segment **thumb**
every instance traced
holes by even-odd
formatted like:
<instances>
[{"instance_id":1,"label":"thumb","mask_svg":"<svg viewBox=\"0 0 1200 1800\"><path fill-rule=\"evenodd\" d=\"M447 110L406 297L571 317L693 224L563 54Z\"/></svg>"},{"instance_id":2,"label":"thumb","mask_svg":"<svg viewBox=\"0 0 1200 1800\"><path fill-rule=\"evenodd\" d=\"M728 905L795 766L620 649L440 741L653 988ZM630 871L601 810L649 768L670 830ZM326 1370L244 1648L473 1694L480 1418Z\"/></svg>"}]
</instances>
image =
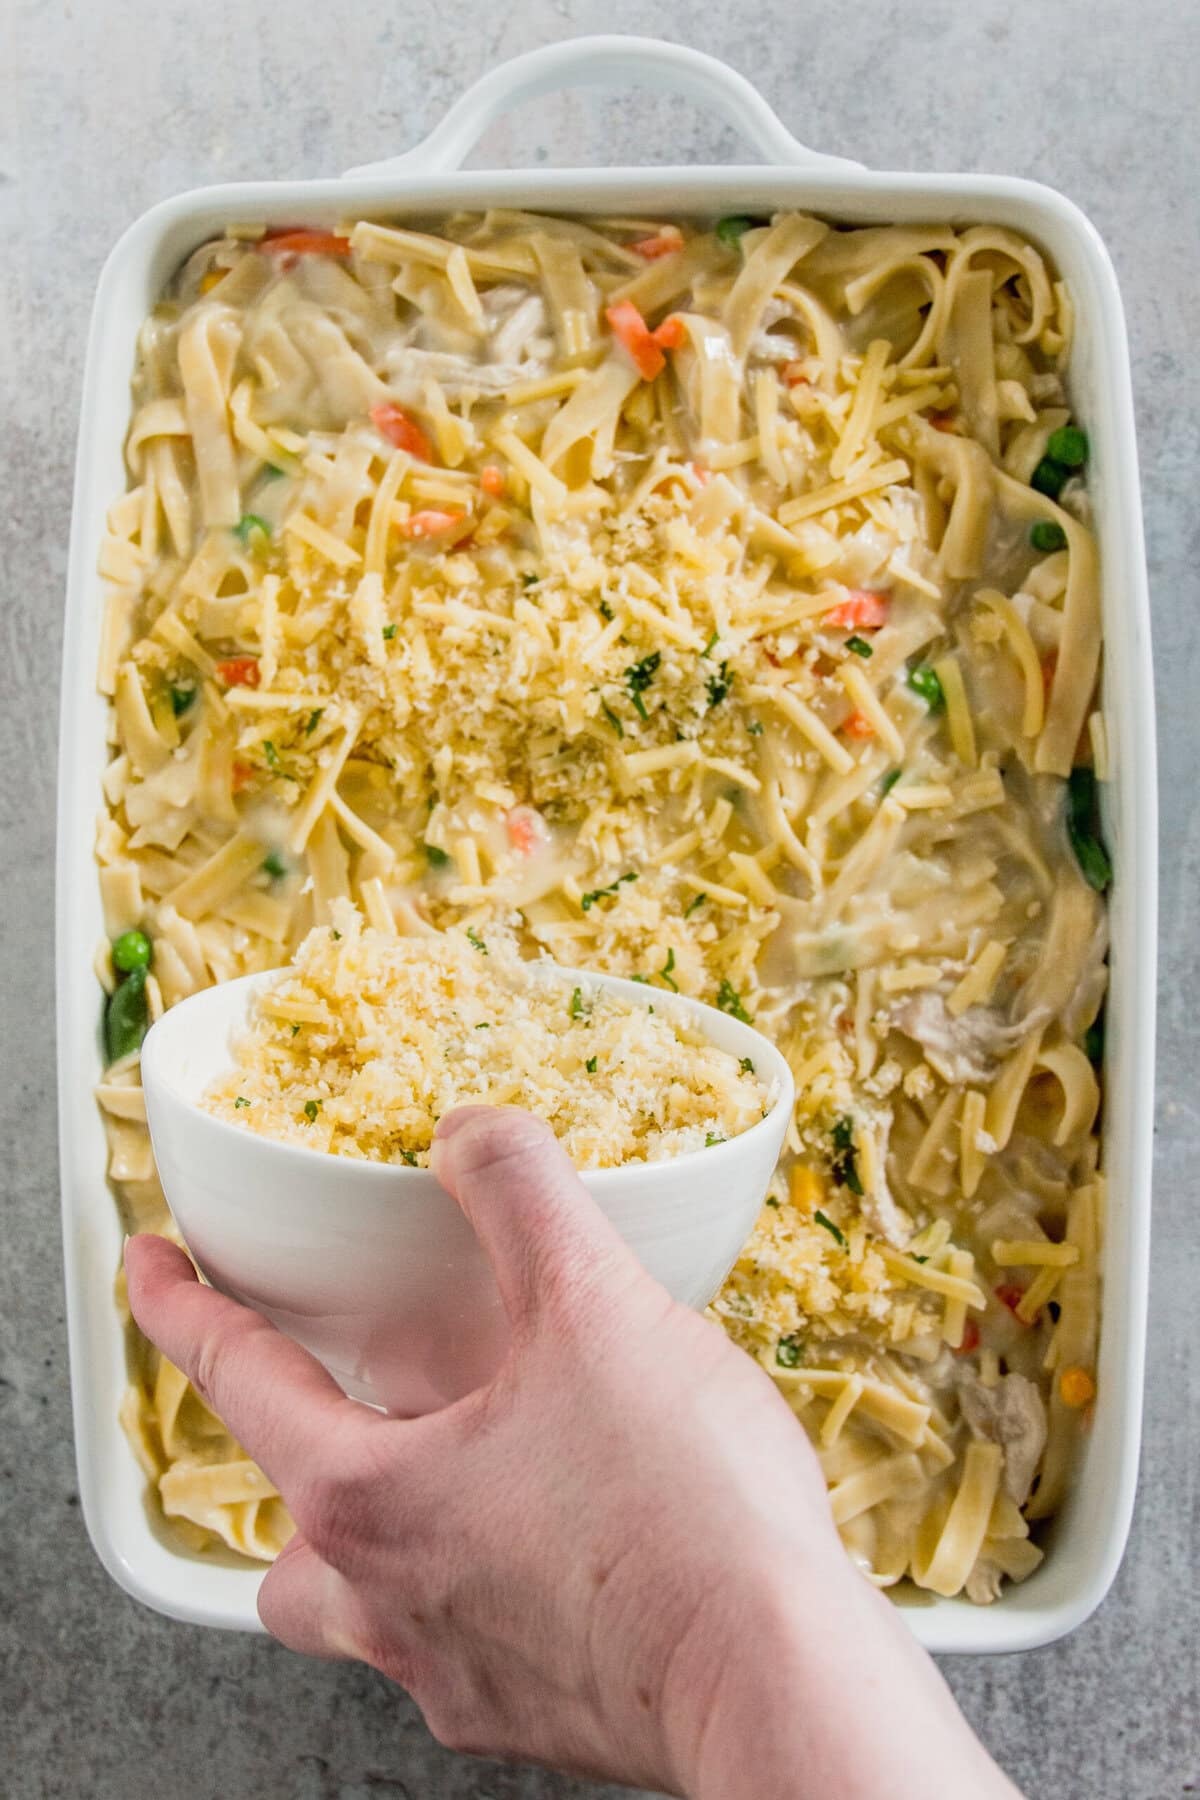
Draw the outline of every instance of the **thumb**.
<instances>
[{"instance_id":1,"label":"thumb","mask_svg":"<svg viewBox=\"0 0 1200 1800\"><path fill-rule=\"evenodd\" d=\"M631 1251L601 1213L549 1126L524 1110L477 1105L458 1108L438 1121L429 1159L432 1172L463 1209L490 1262L512 1326L532 1325L546 1308L564 1300L574 1305L596 1284L650 1281Z\"/></svg>"}]
</instances>

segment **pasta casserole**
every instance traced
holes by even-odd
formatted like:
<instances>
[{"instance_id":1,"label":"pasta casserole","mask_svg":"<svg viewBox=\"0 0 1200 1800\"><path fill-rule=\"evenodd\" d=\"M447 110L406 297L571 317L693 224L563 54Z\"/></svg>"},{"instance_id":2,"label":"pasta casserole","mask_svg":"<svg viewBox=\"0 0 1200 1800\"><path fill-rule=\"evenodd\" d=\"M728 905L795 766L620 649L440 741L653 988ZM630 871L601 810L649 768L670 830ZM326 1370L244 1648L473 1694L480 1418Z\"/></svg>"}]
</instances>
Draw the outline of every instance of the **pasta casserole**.
<instances>
[{"instance_id":1,"label":"pasta casserole","mask_svg":"<svg viewBox=\"0 0 1200 1800\"><path fill-rule=\"evenodd\" d=\"M846 1548L872 1581L988 1601L1039 1564L1036 1526L1060 1505L1094 1397L1103 1201L1098 1114L1109 864L1096 813L1108 752L1096 694L1100 650L1097 573L1085 482L1088 442L1070 407L1071 297L1033 244L1000 227L842 227L796 213L717 220L571 219L495 210L431 221L229 232L194 251L142 328L135 374L127 493L113 503L100 563L107 591L99 680L112 714L97 849L108 939L97 952L109 1064L100 1087L114 1180L130 1225L170 1231L145 1128L137 1052L149 1019L201 986L285 963L306 935L349 905L374 933L433 939L448 932L703 998L774 1037L796 1075L797 1108L756 1229L711 1313L776 1382L816 1445ZM178 1372L134 1334L124 1420L164 1513L187 1541L270 1559L291 1530L282 1501Z\"/></svg>"}]
</instances>

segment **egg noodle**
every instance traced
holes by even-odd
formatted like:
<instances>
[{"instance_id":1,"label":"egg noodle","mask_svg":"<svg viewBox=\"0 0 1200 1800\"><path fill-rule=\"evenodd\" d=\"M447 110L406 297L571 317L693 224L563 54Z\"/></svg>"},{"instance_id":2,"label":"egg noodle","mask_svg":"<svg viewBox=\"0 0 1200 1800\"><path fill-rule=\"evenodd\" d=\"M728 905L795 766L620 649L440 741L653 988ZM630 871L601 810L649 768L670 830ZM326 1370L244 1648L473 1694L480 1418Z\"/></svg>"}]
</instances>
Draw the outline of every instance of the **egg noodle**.
<instances>
[{"instance_id":1,"label":"egg noodle","mask_svg":"<svg viewBox=\"0 0 1200 1800\"><path fill-rule=\"evenodd\" d=\"M340 901L386 934L466 933L706 999L773 1036L795 1071L797 1106L758 1226L710 1311L771 1376L817 1447L846 1547L870 1579L986 1601L1041 1561L1029 1527L1060 1505L1094 1395L1103 1192L1096 1128L1108 862L1094 816L1108 751L1095 696L1100 645L1096 558L1080 474L1088 452L1066 396L1072 303L1033 246L999 227L838 228L801 214L702 223L491 212L402 228L364 220L339 233L233 229L195 251L141 330L127 453L132 486L112 507L100 562L107 594L98 677L112 720L97 844L107 937L97 954L110 1063L100 1087L114 1181L130 1227L171 1232L145 1126L137 1050L148 1019L203 986L282 963ZM123 1420L165 1514L185 1542L271 1559L292 1529L281 1498L179 1373L134 1332Z\"/></svg>"}]
</instances>

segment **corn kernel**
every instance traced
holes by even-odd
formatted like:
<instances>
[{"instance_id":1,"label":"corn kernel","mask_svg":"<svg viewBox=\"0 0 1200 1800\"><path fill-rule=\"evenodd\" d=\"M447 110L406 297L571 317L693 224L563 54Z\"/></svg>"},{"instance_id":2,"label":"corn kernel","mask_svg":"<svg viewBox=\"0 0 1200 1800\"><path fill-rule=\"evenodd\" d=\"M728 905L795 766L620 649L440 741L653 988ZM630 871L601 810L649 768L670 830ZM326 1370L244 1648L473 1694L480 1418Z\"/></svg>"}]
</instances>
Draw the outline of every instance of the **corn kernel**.
<instances>
[{"instance_id":1,"label":"corn kernel","mask_svg":"<svg viewBox=\"0 0 1200 1800\"><path fill-rule=\"evenodd\" d=\"M1095 1397L1096 1391L1095 1383L1086 1370L1077 1366L1071 1366L1061 1372L1059 1383L1060 1396L1067 1406L1077 1409L1084 1407Z\"/></svg>"}]
</instances>

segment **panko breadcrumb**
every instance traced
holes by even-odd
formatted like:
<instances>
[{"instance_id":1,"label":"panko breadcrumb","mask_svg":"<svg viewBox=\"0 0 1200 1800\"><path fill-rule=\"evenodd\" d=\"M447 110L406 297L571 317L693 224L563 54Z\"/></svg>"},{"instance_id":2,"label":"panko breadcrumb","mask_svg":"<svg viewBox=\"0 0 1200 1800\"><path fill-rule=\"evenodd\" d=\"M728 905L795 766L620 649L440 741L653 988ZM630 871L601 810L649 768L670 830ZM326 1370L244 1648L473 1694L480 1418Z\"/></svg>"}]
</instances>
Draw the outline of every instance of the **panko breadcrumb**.
<instances>
[{"instance_id":1,"label":"panko breadcrumb","mask_svg":"<svg viewBox=\"0 0 1200 1800\"><path fill-rule=\"evenodd\" d=\"M299 947L287 976L260 996L232 1070L209 1090L204 1103L215 1115L274 1139L345 1156L423 1167L439 1116L470 1101L523 1107L547 1121L581 1170L663 1160L720 1143L758 1123L774 1098L750 1062L715 1047L657 991L640 1005L585 979L566 984L548 964L524 962L505 940L452 930L435 937L402 938L365 925L350 902L334 908L334 924L313 929Z\"/></svg>"}]
</instances>

